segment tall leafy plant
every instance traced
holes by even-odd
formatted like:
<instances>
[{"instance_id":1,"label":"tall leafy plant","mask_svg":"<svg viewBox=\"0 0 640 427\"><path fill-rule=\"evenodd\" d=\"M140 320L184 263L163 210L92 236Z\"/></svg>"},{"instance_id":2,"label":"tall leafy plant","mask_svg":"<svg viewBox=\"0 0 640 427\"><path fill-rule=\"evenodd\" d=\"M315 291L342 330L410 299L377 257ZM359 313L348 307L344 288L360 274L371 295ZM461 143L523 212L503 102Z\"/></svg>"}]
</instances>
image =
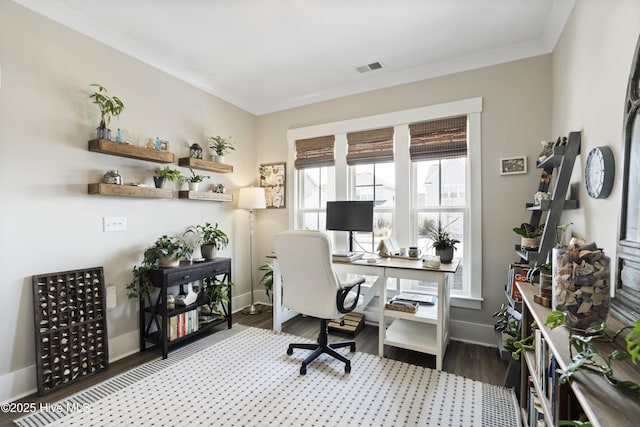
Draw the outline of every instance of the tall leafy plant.
<instances>
[{"instance_id":1,"label":"tall leafy plant","mask_svg":"<svg viewBox=\"0 0 640 427\"><path fill-rule=\"evenodd\" d=\"M97 88L95 92L88 97L92 99L93 103L97 105L101 113L101 121L99 127L103 129L108 125L112 117L118 117L124 109L124 103L116 96L109 96L107 93L107 89L98 83L94 83L89 86Z\"/></svg>"}]
</instances>

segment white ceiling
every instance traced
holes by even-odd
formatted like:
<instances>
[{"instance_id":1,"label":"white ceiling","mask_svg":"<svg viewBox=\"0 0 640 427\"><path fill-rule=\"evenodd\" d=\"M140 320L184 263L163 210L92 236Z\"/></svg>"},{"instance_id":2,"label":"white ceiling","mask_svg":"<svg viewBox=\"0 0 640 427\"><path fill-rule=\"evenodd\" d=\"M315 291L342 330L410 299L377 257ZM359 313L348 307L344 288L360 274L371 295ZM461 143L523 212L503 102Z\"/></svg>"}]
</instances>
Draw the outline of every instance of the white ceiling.
<instances>
[{"instance_id":1,"label":"white ceiling","mask_svg":"<svg viewBox=\"0 0 640 427\"><path fill-rule=\"evenodd\" d=\"M552 52L576 0L58 0L13 0L18 3L134 57L257 115L348 95ZM378 61L385 65L381 70L358 73L356 67Z\"/></svg>"}]
</instances>

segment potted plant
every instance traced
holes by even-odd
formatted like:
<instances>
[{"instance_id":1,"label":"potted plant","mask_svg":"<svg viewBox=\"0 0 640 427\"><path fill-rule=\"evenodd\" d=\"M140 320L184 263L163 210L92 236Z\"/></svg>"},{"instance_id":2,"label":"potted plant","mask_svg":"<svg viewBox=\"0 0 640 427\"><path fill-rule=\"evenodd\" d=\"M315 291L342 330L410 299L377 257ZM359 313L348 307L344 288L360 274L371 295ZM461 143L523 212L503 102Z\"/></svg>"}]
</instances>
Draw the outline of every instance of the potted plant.
<instances>
[{"instance_id":1,"label":"potted plant","mask_svg":"<svg viewBox=\"0 0 640 427\"><path fill-rule=\"evenodd\" d=\"M540 224L539 226L535 227L530 224L526 223L522 223L519 227L514 227L513 230L515 233L521 236L521 247L524 249L535 249L539 247L540 242L540 238L544 231L544 224Z\"/></svg>"},{"instance_id":2,"label":"potted plant","mask_svg":"<svg viewBox=\"0 0 640 427\"><path fill-rule=\"evenodd\" d=\"M193 248L186 242L180 238L163 235L155 241L153 245L145 249L143 256L143 263L139 266L134 266L133 271L133 280L127 286L127 293L129 298L147 297L150 293L152 285L148 278L148 272L154 268L178 266L180 259L189 257L193 253Z\"/></svg>"},{"instance_id":3,"label":"potted plant","mask_svg":"<svg viewBox=\"0 0 640 427\"><path fill-rule=\"evenodd\" d=\"M207 299L202 303L206 306L213 312L223 317L227 316L225 306L229 301L228 293L230 288L234 287L234 283L230 281L225 282L214 277L209 279L204 279L203 284L202 293ZM201 309L201 315L203 312Z\"/></svg>"},{"instance_id":4,"label":"potted plant","mask_svg":"<svg viewBox=\"0 0 640 427\"><path fill-rule=\"evenodd\" d=\"M180 177L180 181L183 182L187 182L189 185L189 190L192 191L198 191L199 185L204 179L208 179L209 177L210 176L206 176L197 174L190 167L191 176L185 176L181 175Z\"/></svg>"},{"instance_id":5,"label":"potted plant","mask_svg":"<svg viewBox=\"0 0 640 427\"><path fill-rule=\"evenodd\" d=\"M124 108L123 102L117 96L108 96L106 88L99 84L95 83L89 85L98 89L88 97L94 101L92 102L99 107L101 114L101 120L98 128L97 129L97 137L100 139L110 140L110 131L107 127L112 117L118 117L122 112Z\"/></svg>"},{"instance_id":6,"label":"potted plant","mask_svg":"<svg viewBox=\"0 0 640 427\"><path fill-rule=\"evenodd\" d=\"M225 157L230 151L235 150L235 148L231 140L231 137L211 136L208 139L212 155L215 161L219 163L224 163Z\"/></svg>"},{"instance_id":7,"label":"potted plant","mask_svg":"<svg viewBox=\"0 0 640 427\"><path fill-rule=\"evenodd\" d=\"M168 165L163 168L155 168L154 171L155 175L154 176L154 183L157 188L164 188L167 180L172 182L180 180L181 175L180 171L176 169L170 168Z\"/></svg>"},{"instance_id":8,"label":"potted plant","mask_svg":"<svg viewBox=\"0 0 640 427\"><path fill-rule=\"evenodd\" d=\"M442 226L442 222L438 220L436 224L434 221L429 222L421 234L422 234L432 241L431 246L435 249L436 255L438 255L442 263L450 263L453 258L454 250L458 249L454 246L460 242L457 238L452 237L451 233L447 230L450 225L458 219L456 218L447 224Z\"/></svg>"},{"instance_id":9,"label":"potted plant","mask_svg":"<svg viewBox=\"0 0 640 427\"><path fill-rule=\"evenodd\" d=\"M259 283L265 287L265 291L268 298L271 299L271 293L273 286L273 262L268 262L262 266L258 269L265 272Z\"/></svg>"},{"instance_id":10,"label":"potted plant","mask_svg":"<svg viewBox=\"0 0 640 427\"><path fill-rule=\"evenodd\" d=\"M204 258L209 259L214 259L216 255L216 250L220 249L221 250L227 247L229 240L226 233L219 229L218 224L212 225L208 221L203 225L190 226L184 234L194 234L196 237L196 242L201 244L201 253Z\"/></svg>"}]
</instances>

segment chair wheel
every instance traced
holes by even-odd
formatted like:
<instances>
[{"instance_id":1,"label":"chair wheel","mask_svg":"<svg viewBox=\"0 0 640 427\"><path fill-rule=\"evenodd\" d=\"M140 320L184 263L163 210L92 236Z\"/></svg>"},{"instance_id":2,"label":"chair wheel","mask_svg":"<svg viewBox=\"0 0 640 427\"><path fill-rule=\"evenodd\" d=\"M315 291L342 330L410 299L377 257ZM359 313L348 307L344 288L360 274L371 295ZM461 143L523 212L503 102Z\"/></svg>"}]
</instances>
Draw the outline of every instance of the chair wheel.
<instances>
[{"instance_id":1,"label":"chair wheel","mask_svg":"<svg viewBox=\"0 0 640 427\"><path fill-rule=\"evenodd\" d=\"M291 355L293 354L293 350L292 348L288 348L287 351L287 355Z\"/></svg>"},{"instance_id":2,"label":"chair wheel","mask_svg":"<svg viewBox=\"0 0 640 427\"><path fill-rule=\"evenodd\" d=\"M345 366L345 373L350 373L351 371L351 367L350 363L346 363Z\"/></svg>"},{"instance_id":3,"label":"chair wheel","mask_svg":"<svg viewBox=\"0 0 640 427\"><path fill-rule=\"evenodd\" d=\"M300 374L302 375L306 375L307 369L306 370L306 366L303 365L300 369Z\"/></svg>"}]
</instances>

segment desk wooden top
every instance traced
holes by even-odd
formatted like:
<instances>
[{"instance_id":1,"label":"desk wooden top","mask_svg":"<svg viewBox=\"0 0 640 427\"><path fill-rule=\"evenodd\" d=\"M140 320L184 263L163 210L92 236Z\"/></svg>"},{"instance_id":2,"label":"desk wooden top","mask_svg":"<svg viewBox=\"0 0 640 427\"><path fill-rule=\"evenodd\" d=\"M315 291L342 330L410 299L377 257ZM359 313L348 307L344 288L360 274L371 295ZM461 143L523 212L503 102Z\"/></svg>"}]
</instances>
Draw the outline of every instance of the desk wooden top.
<instances>
[{"instance_id":1,"label":"desk wooden top","mask_svg":"<svg viewBox=\"0 0 640 427\"><path fill-rule=\"evenodd\" d=\"M335 261L333 263L362 265L366 266L392 268L416 270L425 270L446 273L455 273L460 263L460 259L456 258L450 263L446 264L442 262L440 268L430 268L423 265L422 259L390 258L382 257L375 263L370 263L365 259L360 259L349 262L350 261ZM265 257L272 260L277 258L273 252Z\"/></svg>"},{"instance_id":2,"label":"desk wooden top","mask_svg":"<svg viewBox=\"0 0 640 427\"><path fill-rule=\"evenodd\" d=\"M430 268L423 265L422 259L417 259L391 258L382 257L375 263L370 263L365 259L356 260L351 262L351 264L360 265L365 265L375 267L395 268L399 269L424 270L446 273L455 273L459 265L460 259L455 259L450 263L446 264L442 263L440 268Z\"/></svg>"}]
</instances>

